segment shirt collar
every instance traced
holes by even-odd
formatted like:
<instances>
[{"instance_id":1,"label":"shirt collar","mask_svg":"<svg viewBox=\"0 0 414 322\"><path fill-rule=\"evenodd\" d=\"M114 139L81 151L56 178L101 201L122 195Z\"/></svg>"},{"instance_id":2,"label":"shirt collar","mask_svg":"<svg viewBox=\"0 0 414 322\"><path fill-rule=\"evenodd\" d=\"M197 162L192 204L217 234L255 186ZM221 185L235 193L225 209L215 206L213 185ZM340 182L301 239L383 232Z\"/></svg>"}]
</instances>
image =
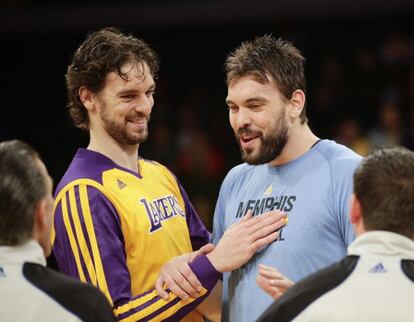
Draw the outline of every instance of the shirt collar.
<instances>
[{"instance_id":1,"label":"shirt collar","mask_svg":"<svg viewBox=\"0 0 414 322\"><path fill-rule=\"evenodd\" d=\"M10 263L16 263L33 262L41 265L46 266L46 260L42 249L38 243L34 240L30 240L22 245L16 246L0 246L0 262L5 264Z\"/></svg>"},{"instance_id":2,"label":"shirt collar","mask_svg":"<svg viewBox=\"0 0 414 322\"><path fill-rule=\"evenodd\" d=\"M348 255L358 255L375 254L414 260L414 241L402 235L387 231L370 231L362 234L354 240L348 248Z\"/></svg>"}]
</instances>

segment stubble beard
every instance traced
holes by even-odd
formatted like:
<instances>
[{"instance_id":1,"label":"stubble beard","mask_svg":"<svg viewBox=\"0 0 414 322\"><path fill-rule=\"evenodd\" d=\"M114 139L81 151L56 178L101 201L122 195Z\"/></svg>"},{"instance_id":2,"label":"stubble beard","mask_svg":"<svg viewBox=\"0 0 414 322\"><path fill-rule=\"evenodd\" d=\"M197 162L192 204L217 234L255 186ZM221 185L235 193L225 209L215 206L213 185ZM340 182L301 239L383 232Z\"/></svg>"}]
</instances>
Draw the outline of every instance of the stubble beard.
<instances>
[{"instance_id":1,"label":"stubble beard","mask_svg":"<svg viewBox=\"0 0 414 322\"><path fill-rule=\"evenodd\" d=\"M104 128L109 135L120 145L135 145L140 144L145 142L148 136L148 126L142 131L137 134L135 133L128 132L126 121L122 124L108 118L107 114L105 113L105 109L103 109L100 116L103 123ZM150 117L147 117L147 126L149 121Z\"/></svg>"},{"instance_id":2,"label":"stubble beard","mask_svg":"<svg viewBox=\"0 0 414 322\"><path fill-rule=\"evenodd\" d=\"M282 152L287 143L288 139L288 128L286 124L285 120L282 115L275 123L273 127L269 130L269 134L265 135L261 132L253 131L248 128L243 128L238 131L238 136L242 133L247 134L252 133L258 135L259 145L257 149L258 151L256 154L254 150L250 152L245 150L241 146L239 137L237 140L241 150L241 157L243 161L251 165L258 165L268 163L272 161L278 157Z\"/></svg>"}]
</instances>

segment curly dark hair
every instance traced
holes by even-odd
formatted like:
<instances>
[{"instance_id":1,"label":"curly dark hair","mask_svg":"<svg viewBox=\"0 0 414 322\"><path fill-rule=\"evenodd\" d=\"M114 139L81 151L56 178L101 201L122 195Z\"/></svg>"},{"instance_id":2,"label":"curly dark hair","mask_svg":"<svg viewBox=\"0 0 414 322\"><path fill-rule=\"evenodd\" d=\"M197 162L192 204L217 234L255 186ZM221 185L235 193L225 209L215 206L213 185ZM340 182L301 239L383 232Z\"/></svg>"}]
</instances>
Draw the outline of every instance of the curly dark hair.
<instances>
[{"instance_id":1,"label":"curly dark hair","mask_svg":"<svg viewBox=\"0 0 414 322\"><path fill-rule=\"evenodd\" d=\"M121 67L130 60L134 60L138 63L145 63L149 66L151 75L155 78L159 68L159 60L157 55L153 49L143 41L131 35L127 35L115 28L111 27L90 33L85 40L75 52L71 63L67 69L66 80L68 100L68 109L75 126L85 130L88 130L89 120L87 111L80 99L79 94L79 87L85 86L94 93L98 92L103 88L107 74L114 71L124 78L125 74L121 72Z\"/></svg>"},{"instance_id":2,"label":"curly dark hair","mask_svg":"<svg viewBox=\"0 0 414 322\"><path fill-rule=\"evenodd\" d=\"M255 76L261 83L269 83L268 75L272 78L277 87L286 99L290 99L294 91L299 89L306 93L306 81L304 69L304 64L305 60L300 51L289 42L281 39L276 39L271 35L266 35L255 38L254 40L243 42L241 45L228 55L225 64L226 79L227 85L233 80L244 76L251 75ZM301 123L307 123L306 110L306 103L300 115Z\"/></svg>"}]
</instances>

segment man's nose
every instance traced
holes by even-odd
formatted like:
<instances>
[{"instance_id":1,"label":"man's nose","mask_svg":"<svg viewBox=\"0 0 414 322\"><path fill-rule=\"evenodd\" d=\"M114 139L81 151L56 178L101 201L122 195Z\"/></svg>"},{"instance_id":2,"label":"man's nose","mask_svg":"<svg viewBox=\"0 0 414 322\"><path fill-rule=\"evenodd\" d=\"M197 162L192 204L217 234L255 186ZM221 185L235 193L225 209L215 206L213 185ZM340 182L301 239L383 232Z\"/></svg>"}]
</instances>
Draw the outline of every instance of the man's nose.
<instances>
[{"instance_id":1,"label":"man's nose","mask_svg":"<svg viewBox=\"0 0 414 322\"><path fill-rule=\"evenodd\" d=\"M150 113L153 105L153 100L147 96L146 95L142 95L138 101L136 103L134 107L135 111L138 112L145 114L146 114Z\"/></svg>"},{"instance_id":2,"label":"man's nose","mask_svg":"<svg viewBox=\"0 0 414 322\"><path fill-rule=\"evenodd\" d=\"M250 125L251 125L252 122L250 113L248 109L240 108L237 114L237 118L236 121L237 128L244 128Z\"/></svg>"}]
</instances>

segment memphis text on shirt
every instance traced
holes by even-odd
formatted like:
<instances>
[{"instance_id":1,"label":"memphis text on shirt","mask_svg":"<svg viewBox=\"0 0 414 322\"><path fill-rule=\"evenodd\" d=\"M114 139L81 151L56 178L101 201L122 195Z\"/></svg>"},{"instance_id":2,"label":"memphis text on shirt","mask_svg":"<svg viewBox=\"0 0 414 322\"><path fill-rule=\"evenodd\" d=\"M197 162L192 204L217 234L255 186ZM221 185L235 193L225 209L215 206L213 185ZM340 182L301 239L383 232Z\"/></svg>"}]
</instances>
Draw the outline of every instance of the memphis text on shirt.
<instances>
[{"instance_id":1,"label":"memphis text on shirt","mask_svg":"<svg viewBox=\"0 0 414 322\"><path fill-rule=\"evenodd\" d=\"M292 210L293 204L296 200L296 196L277 196L273 197L268 197L260 199L254 200L249 200L245 202L240 201L236 215L236 218L240 218L246 215L247 212L250 208L253 212L253 216L260 214L266 211L270 211L275 209L280 210L284 212L288 212Z\"/></svg>"},{"instance_id":2,"label":"memphis text on shirt","mask_svg":"<svg viewBox=\"0 0 414 322\"><path fill-rule=\"evenodd\" d=\"M178 215L185 217L185 214L178 201L177 197L173 195L169 195L150 201L144 198L140 199L140 201L145 207L145 209L151 224L150 233L162 228L162 222Z\"/></svg>"}]
</instances>

